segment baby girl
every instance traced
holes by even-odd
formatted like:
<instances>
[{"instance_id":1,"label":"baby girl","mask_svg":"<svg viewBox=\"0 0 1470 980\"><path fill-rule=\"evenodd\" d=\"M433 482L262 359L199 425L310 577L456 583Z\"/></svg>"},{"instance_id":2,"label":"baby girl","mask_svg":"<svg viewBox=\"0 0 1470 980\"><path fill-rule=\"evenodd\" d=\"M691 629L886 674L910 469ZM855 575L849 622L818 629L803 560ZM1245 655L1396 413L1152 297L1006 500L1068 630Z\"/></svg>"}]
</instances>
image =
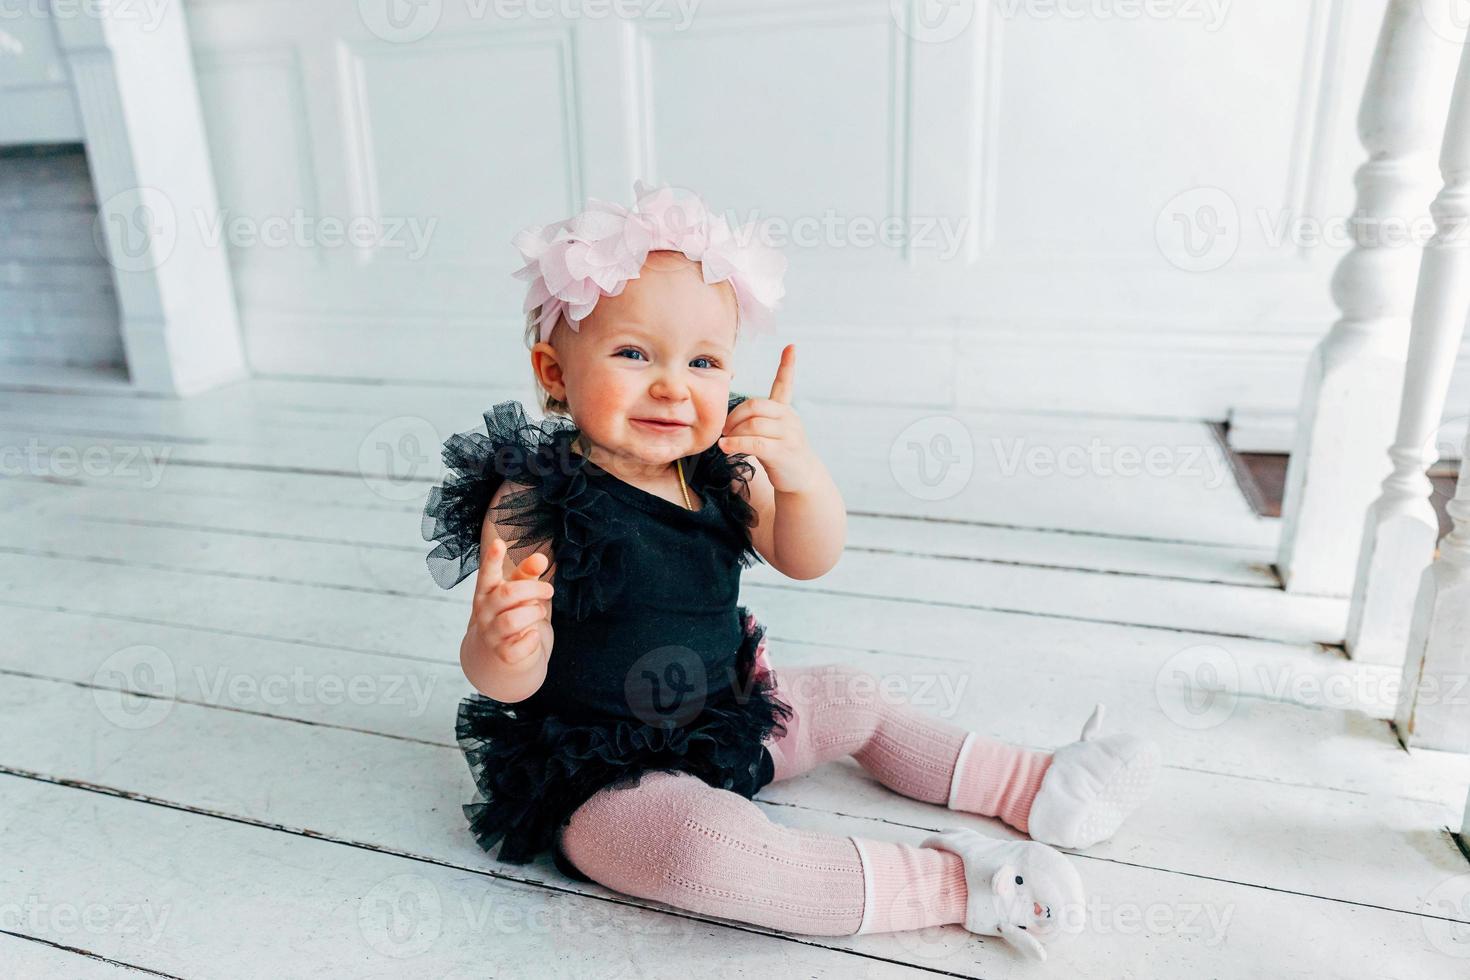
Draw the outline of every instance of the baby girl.
<instances>
[{"instance_id":1,"label":"baby girl","mask_svg":"<svg viewBox=\"0 0 1470 980\"><path fill-rule=\"evenodd\" d=\"M480 792L464 809L478 843L503 862L523 864L548 851L561 873L690 911L808 935L848 935L958 924L1043 958L1047 941L1082 929L1084 891L1072 862L1055 847L1085 848L1109 837L1150 792L1160 761L1155 745L1128 735L1099 736L1096 712L1078 741L1046 753L998 741L881 695L877 678L849 664L772 665L762 624L738 601L741 570L759 561L796 580L818 578L838 562L846 535L845 502L792 404L796 348L785 346L768 397L731 396L733 353L740 334L767 323L784 293L785 261L745 227L735 232L700 200L637 184L634 209L594 200L579 216L520 233L528 343L543 419L532 422L518 402L502 402L485 413L486 430L455 435L444 446L450 476L430 493L423 521L431 574L446 589L475 574L472 611L459 656L474 693L461 702L456 732ZM752 799L762 787L847 755L896 793L955 811L998 818L1032 839L1006 842L960 827L912 843L796 830L774 822Z\"/></svg>"}]
</instances>

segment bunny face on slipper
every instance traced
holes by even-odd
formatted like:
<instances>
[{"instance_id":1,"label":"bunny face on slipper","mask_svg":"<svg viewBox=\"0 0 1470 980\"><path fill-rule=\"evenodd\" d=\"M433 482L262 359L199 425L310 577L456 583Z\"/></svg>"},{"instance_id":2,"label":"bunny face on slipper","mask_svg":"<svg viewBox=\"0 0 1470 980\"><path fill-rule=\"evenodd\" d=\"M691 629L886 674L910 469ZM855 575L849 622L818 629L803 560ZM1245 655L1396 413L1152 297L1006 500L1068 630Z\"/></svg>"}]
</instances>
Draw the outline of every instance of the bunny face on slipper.
<instances>
[{"instance_id":1,"label":"bunny face on slipper","mask_svg":"<svg viewBox=\"0 0 1470 980\"><path fill-rule=\"evenodd\" d=\"M957 852L964 862L968 891L966 929L977 934L999 936L1015 949L1042 961L1047 957L1043 943L1062 939L1081 930L1085 908L1085 891L1076 869L1064 855L1049 846L1032 841L1006 841L987 838L969 829L957 829L925 838L921 846L936 847Z\"/></svg>"}]
</instances>

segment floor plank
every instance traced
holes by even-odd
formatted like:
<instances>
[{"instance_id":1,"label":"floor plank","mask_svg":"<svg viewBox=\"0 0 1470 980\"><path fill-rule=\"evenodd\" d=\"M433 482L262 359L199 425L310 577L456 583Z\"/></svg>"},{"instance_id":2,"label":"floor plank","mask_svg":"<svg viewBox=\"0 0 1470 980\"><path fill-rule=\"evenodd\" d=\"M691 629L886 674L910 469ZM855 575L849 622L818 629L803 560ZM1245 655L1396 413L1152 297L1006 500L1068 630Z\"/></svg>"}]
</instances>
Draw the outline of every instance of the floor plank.
<instances>
[{"instance_id":1,"label":"floor plank","mask_svg":"<svg viewBox=\"0 0 1470 980\"><path fill-rule=\"evenodd\" d=\"M17 978L64 977L70 980L143 980L147 978L168 975L113 962L76 950L75 944L79 927L70 926L71 906L68 902L52 908L38 899L33 905L17 903L15 922L6 928L35 928L30 917L33 907L37 916L56 917L57 933L68 937L69 943L58 940L54 944L37 939L20 937L0 931L0 962L4 963L8 975ZM100 905L98 915L117 911ZM76 921L81 922L79 910Z\"/></svg>"}]
</instances>

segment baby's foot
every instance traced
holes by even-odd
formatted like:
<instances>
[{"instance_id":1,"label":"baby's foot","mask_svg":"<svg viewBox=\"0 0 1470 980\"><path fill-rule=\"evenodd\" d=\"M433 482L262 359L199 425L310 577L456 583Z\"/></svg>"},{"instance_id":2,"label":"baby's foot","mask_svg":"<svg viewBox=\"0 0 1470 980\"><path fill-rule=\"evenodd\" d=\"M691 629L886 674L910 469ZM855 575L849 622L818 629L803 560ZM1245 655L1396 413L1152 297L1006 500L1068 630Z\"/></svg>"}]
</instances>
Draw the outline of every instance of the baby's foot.
<instances>
[{"instance_id":1,"label":"baby's foot","mask_svg":"<svg viewBox=\"0 0 1470 980\"><path fill-rule=\"evenodd\" d=\"M1111 837L1126 818L1153 792L1162 753L1154 742L1127 733L1098 737L1104 705L1099 704L1084 727L1080 740L1056 750L1029 813L1028 833L1034 840L1072 849L1085 848Z\"/></svg>"},{"instance_id":2,"label":"baby's foot","mask_svg":"<svg viewBox=\"0 0 1470 980\"><path fill-rule=\"evenodd\" d=\"M1085 890L1074 865L1061 852L1035 841L1012 841L992 839L964 827L927 837L919 846L949 850L961 856L965 870L967 889L966 929L976 934L999 936L1018 951L1042 961L1048 956L1042 941L1053 941L1081 932L1085 916Z\"/></svg>"}]
</instances>

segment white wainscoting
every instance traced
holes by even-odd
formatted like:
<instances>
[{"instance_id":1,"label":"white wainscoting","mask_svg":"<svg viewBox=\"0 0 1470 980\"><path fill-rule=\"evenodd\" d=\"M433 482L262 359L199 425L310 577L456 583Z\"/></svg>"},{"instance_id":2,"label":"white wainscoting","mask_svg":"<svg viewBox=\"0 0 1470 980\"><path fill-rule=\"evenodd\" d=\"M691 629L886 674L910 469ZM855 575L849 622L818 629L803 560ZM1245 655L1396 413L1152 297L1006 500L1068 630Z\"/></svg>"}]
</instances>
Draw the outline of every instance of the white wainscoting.
<instances>
[{"instance_id":1,"label":"white wainscoting","mask_svg":"<svg viewBox=\"0 0 1470 980\"><path fill-rule=\"evenodd\" d=\"M387 27L368 0L192 0L187 9L222 207L248 231L295 217L382 220L383 243L256 245L231 251L251 367L267 374L497 383L527 378L513 232L571 214L587 194L630 203L635 176L690 187L730 215L834 226L813 245L786 245L791 264L781 339L800 343L802 393L813 398L1225 418L1234 410L1262 417L1295 411L1305 354L1336 316L1327 285L1343 247L1295 242L1281 230L1296 219L1342 229L1353 204L1353 172L1365 157L1353 124L1383 7L1383 0L1180 0L1172 4L979 1L965 30L947 43L920 42L901 29L887 1L703 0L686 26L672 0L638 20L495 15L528 7L446 0L413 7L427 20ZM952 256L922 238L906 249L858 243L850 222L891 218L950 229ZM767 385L780 343L762 338L741 356L736 388ZM1222 199L1223 252L1181 252L1181 233L1203 248L1209 227L1178 225L1173 210L1204 220ZM1451 406L1470 406L1470 386L1459 385ZM1425 98L1449 98L1449 81Z\"/></svg>"}]
</instances>

